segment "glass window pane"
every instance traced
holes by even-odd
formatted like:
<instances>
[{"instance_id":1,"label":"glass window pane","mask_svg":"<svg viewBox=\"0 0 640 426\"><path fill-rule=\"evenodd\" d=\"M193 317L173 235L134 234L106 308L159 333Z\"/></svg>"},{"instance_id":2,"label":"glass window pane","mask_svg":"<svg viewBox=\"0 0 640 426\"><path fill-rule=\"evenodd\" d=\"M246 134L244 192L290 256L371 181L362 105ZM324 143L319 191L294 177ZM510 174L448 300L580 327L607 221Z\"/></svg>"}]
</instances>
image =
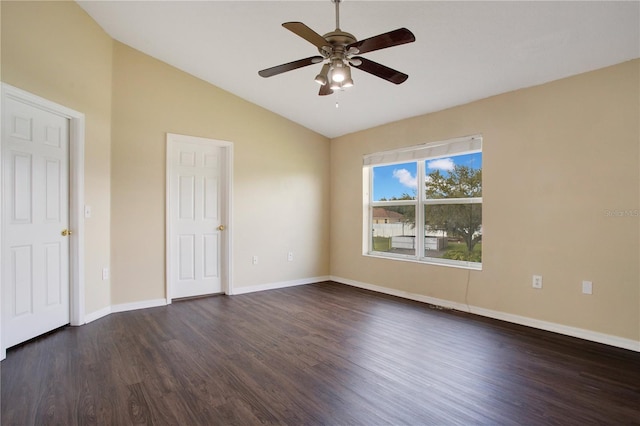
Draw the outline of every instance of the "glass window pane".
<instances>
[{"instance_id":1,"label":"glass window pane","mask_svg":"<svg viewBox=\"0 0 640 426\"><path fill-rule=\"evenodd\" d=\"M482 269L482 251L482 136L474 136L367 155L364 159L364 174L367 178L365 190L370 196L365 216L369 216L370 236L363 241L363 253L374 253L379 256L401 257L405 259L443 265ZM384 161L399 161L395 165Z\"/></svg>"},{"instance_id":2,"label":"glass window pane","mask_svg":"<svg viewBox=\"0 0 640 426\"><path fill-rule=\"evenodd\" d=\"M407 163L373 167L373 201L397 200L416 199L417 183L416 171L417 169L417 163Z\"/></svg>"},{"instance_id":3,"label":"glass window pane","mask_svg":"<svg viewBox=\"0 0 640 426\"><path fill-rule=\"evenodd\" d=\"M468 154L425 160L425 179L426 199L459 198L470 198L482 196L482 153Z\"/></svg>"},{"instance_id":4,"label":"glass window pane","mask_svg":"<svg viewBox=\"0 0 640 426\"><path fill-rule=\"evenodd\" d=\"M463 261L482 262L482 204L461 204L425 205L425 257L438 258Z\"/></svg>"},{"instance_id":5,"label":"glass window pane","mask_svg":"<svg viewBox=\"0 0 640 426\"><path fill-rule=\"evenodd\" d=\"M395 206L391 205L383 207L374 207L372 213L372 251L411 255L416 255L416 241L415 214L416 210L415 206Z\"/></svg>"}]
</instances>

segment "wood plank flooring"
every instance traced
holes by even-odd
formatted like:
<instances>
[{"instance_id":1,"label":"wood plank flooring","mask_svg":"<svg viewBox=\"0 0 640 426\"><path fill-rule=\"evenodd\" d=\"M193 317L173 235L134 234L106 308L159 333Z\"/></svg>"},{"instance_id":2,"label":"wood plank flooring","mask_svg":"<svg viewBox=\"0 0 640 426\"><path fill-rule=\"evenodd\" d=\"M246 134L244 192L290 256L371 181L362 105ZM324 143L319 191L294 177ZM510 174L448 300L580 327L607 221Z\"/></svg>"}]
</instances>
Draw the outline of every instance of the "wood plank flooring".
<instances>
[{"instance_id":1,"label":"wood plank flooring","mask_svg":"<svg viewBox=\"0 0 640 426\"><path fill-rule=\"evenodd\" d=\"M458 312L440 310L430 306L325 281L316 284L229 297L219 296L176 302L169 306L115 314L81 327L66 327L10 350L1 365L1 425L254 425L258 424L323 425L539 425L640 424L640 353L628 351Z\"/></svg>"}]
</instances>

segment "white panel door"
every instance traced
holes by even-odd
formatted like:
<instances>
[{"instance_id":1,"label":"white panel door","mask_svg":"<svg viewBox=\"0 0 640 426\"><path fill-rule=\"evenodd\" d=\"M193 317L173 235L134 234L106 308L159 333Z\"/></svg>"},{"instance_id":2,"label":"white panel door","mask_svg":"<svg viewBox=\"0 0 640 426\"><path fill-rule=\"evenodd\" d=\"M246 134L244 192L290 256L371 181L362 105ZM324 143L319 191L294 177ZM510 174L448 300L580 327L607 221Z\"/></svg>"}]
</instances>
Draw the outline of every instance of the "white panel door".
<instances>
[{"instance_id":1,"label":"white panel door","mask_svg":"<svg viewBox=\"0 0 640 426\"><path fill-rule=\"evenodd\" d=\"M70 317L69 294L69 237L61 235L69 226L68 188L69 184L69 123L68 119L7 97L3 106L2 147L3 190L2 271L2 335L4 348L10 347L69 323Z\"/></svg>"},{"instance_id":2,"label":"white panel door","mask_svg":"<svg viewBox=\"0 0 640 426\"><path fill-rule=\"evenodd\" d=\"M189 297L222 292L221 277L221 210L220 206L222 177L222 148L211 144L190 142L181 140L171 145L171 157L173 162L170 166L170 185L171 235L173 251L171 262L172 277L171 294L172 298Z\"/></svg>"}]
</instances>

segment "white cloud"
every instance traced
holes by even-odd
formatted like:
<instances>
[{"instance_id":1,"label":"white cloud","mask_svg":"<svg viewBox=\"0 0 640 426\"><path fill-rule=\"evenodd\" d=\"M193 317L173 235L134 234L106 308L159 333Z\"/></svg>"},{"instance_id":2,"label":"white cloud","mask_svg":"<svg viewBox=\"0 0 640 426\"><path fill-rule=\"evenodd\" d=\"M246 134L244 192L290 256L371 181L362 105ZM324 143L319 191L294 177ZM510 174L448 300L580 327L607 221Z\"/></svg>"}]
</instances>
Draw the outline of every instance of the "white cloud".
<instances>
[{"instance_id":1,"label":"white cloud","mask_svg":"<svg viewBox=\"0 0 640 426\"><path fill-rule=\"evenodd\" d=\"M432 169L437 169L442 170L449 171L453 170L455 165L452 159L450 158L443 158L439 159L433 160L427 162L427 168Z\"/></svg>"},{"instance_id":2,"label":"white cloud","mask_svg":"<svg viewBox=\"0 0 640 426\"><path fill-rule=\"evenodd\" d=\"M393 177L397 179L403 185L410 188L415 189L417 188L417 178L411 174L408 170L404 169L397 169L393 171Z\"/></svg>"}]
</instances>

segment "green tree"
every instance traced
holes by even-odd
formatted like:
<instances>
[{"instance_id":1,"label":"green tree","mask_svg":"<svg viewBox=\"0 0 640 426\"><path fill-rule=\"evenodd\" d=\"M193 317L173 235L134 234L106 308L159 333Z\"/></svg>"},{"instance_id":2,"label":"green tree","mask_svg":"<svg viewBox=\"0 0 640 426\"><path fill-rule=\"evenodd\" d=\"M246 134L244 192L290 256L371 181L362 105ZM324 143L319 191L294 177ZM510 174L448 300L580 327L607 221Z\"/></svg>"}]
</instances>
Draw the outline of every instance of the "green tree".
<instances>
[{"instance_id":1,"label":"green tree","mask_svg":"<svg viewBox=\"0 0 640 426\"><path fill-rule=\"evenodd\" d=\"M427 205L425 209L426 223L429 228L434 229L445 230L448 235L461 238L465 243L470 256L474 247L481 239L482 211L480 204L443 204L441 205ZM446 176L437 169L426 177L426 199L473 198L482 196L482 169L474 169L467 166L457 165Z\"/></svg>"}]
</instances>

